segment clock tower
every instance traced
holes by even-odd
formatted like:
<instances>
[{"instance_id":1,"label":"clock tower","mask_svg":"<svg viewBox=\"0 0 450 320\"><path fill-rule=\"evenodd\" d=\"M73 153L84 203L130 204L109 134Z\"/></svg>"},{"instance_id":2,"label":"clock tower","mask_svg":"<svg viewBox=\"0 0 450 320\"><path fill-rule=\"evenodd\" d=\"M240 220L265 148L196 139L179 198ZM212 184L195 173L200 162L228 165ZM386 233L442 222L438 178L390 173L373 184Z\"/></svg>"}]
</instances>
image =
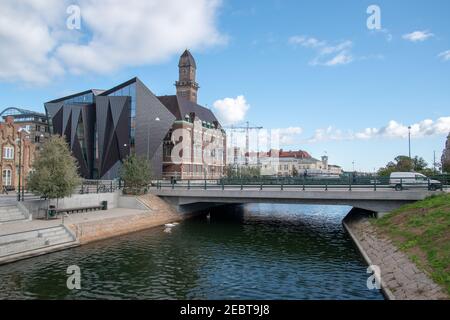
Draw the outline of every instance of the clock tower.
<instances>
[{"instance_id":1,"label":"clock tower","mask_svg":"<svg viewBox=\"0 0 450 320\"><path fill-rule=\"evenodd\" d=\"M196 82L196 64L194 59L191 53L187 49L181 56L179 62L179 80L175 84L178 97L182 97L191 101L192 102L197 104L197 95L199 86Z\"/></svg>"}]
</instances>

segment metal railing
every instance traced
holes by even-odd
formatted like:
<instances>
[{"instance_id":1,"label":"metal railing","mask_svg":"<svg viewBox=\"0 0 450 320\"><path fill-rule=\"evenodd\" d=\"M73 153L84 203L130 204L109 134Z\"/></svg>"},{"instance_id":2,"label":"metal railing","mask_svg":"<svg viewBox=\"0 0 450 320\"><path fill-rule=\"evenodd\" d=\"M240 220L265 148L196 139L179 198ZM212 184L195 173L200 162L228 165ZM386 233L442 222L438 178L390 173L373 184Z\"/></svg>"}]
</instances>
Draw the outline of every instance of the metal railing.
<instances>
[{"instance_id":1,"label":"metal railing","mask_svg":"<svg viewBox=\"0 0 450 320\"><path fill-rule=\"evenodd\" d=\"M116 180L83 180L81 184L75 188L74 193L75 194L109 193L113 193L119 190L123 189L123 182ZM33 193L26 188L26 186L22 186L20 190L15 190L16 200L21 201L40 200L45 199L45 197L41 197Z\"/></svg>"},{"instance_id":2,"label":"metal railing","mask_svg":"<svg viewBox=\"0 0 450 320\"><path fill-rule=\"evenodd\" d=\"M408 180L400 179L399 183L390 183L390 178L368 179L362 179L356 180L352 179L342 180L318 180L305 178L300 180L281 181L277 183L273 180L268 183L264 179L258 180L236 180L230 181L229 179L213 180L193 180L169 181L159 180L152 186L159 190L165 189L206 190L270 190L294 190L301 191L320 190L324 191L335 190L344 190L351 191L357 189L377 191L384 190L392 190L401 191L413 189L423 189L432 191L436 191L441 189L432 184L430 179L419 184L415 183L408 183ZM441 184L442 189L447 188L448 185Z\"/></svg>"},{"instance_id":3,"label":"metal railing","mask_svg":"<svg viewBox=\"0 0 450 320\"><path fill-rule=\"evenodd\" d=\"M113 193L123 188L123 183L119 180L84 180L80 186L76 189L75 193L81 194L100 193Z\"/></svg>"}]
</instances>

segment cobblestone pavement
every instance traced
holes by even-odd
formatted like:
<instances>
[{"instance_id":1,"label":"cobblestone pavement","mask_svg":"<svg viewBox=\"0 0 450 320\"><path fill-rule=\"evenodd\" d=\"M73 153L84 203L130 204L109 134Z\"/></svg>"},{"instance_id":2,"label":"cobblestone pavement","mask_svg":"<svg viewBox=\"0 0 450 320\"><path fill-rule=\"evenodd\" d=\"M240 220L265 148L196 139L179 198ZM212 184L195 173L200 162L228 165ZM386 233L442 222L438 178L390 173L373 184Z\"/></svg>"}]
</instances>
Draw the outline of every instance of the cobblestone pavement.
<instances>
[{"instance_id":1,"label":"cobblestone pavement","mask_svg":"<svg viewBox=\"0 0 450 320\"><path fill-rule=\"evenodd\" d=\"M368 217L350 217L345 223L366 255L366 260L369 259L368 263L380 267L382 285L391 292L395 299L402 300L425 300L450 299L444 291L442 287L435 283L409 259L407 255L396 247L391 240L384 236L377 233L375 229L370 223Z\"/></svg>"}]
</instances>

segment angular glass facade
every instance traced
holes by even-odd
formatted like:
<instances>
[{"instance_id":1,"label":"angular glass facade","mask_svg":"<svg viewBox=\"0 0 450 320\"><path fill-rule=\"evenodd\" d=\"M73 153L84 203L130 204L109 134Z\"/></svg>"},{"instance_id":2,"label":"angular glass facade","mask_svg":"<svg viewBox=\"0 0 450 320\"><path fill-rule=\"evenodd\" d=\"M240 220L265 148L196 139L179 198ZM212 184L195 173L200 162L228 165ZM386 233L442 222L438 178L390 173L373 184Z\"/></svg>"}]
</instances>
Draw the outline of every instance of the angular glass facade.
<instances>
[{"instance_id":1,"label":"angular glass facade","mask_svg":"<svg viewBox=\"0 0 450 320\"><path fill-rule=\"evenodd\" d=\"M63 101L65 105L66 104L68 105L83 104L90 104L94 103L94 94L92 93L89 93L85 94L69 98Z\"/></svg>"},{"instance_id":2,"label":"angular glass facade","mask_svg":"<svg viewBox=\"0 0 450 320\"><path fill-rule=\"evenodd\" d=\"M130 146L133 151L135 146L136 126L136 84L134 81L133 83L113 91L108 94L108 96L127 96L131 97L131 106L129 122L130 128L129 134L130 138Z\"/></svg>"}]
</instances>

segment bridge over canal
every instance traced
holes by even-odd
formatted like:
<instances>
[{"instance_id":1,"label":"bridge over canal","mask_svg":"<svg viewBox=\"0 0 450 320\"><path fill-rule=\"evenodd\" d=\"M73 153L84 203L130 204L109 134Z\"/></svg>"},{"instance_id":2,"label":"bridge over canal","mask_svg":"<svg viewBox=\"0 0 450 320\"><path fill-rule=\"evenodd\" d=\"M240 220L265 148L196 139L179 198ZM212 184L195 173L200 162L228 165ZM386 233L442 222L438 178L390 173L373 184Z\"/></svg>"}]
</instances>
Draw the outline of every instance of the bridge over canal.
<instances>
[{"instance_id":1,"label":"bridge over canal","mask_svg":"<svg viewBox=\"0 0 450 320\"><path fill-rule=\"evenodd\" d=\"M347 186L343 185L327 186L299 186L291 185L287 186L237 185L200 184L196 185L176 184L160 184L150 192L181 208L201 204L210 204L214 205L227 204L262 203L307 204L332 205L345 205L374 212L379 214L383 214L398 208L403 205L421 200L436 193L425 189L418 189L395 191L388 186Z\"/></svg>"}]
</instances>

